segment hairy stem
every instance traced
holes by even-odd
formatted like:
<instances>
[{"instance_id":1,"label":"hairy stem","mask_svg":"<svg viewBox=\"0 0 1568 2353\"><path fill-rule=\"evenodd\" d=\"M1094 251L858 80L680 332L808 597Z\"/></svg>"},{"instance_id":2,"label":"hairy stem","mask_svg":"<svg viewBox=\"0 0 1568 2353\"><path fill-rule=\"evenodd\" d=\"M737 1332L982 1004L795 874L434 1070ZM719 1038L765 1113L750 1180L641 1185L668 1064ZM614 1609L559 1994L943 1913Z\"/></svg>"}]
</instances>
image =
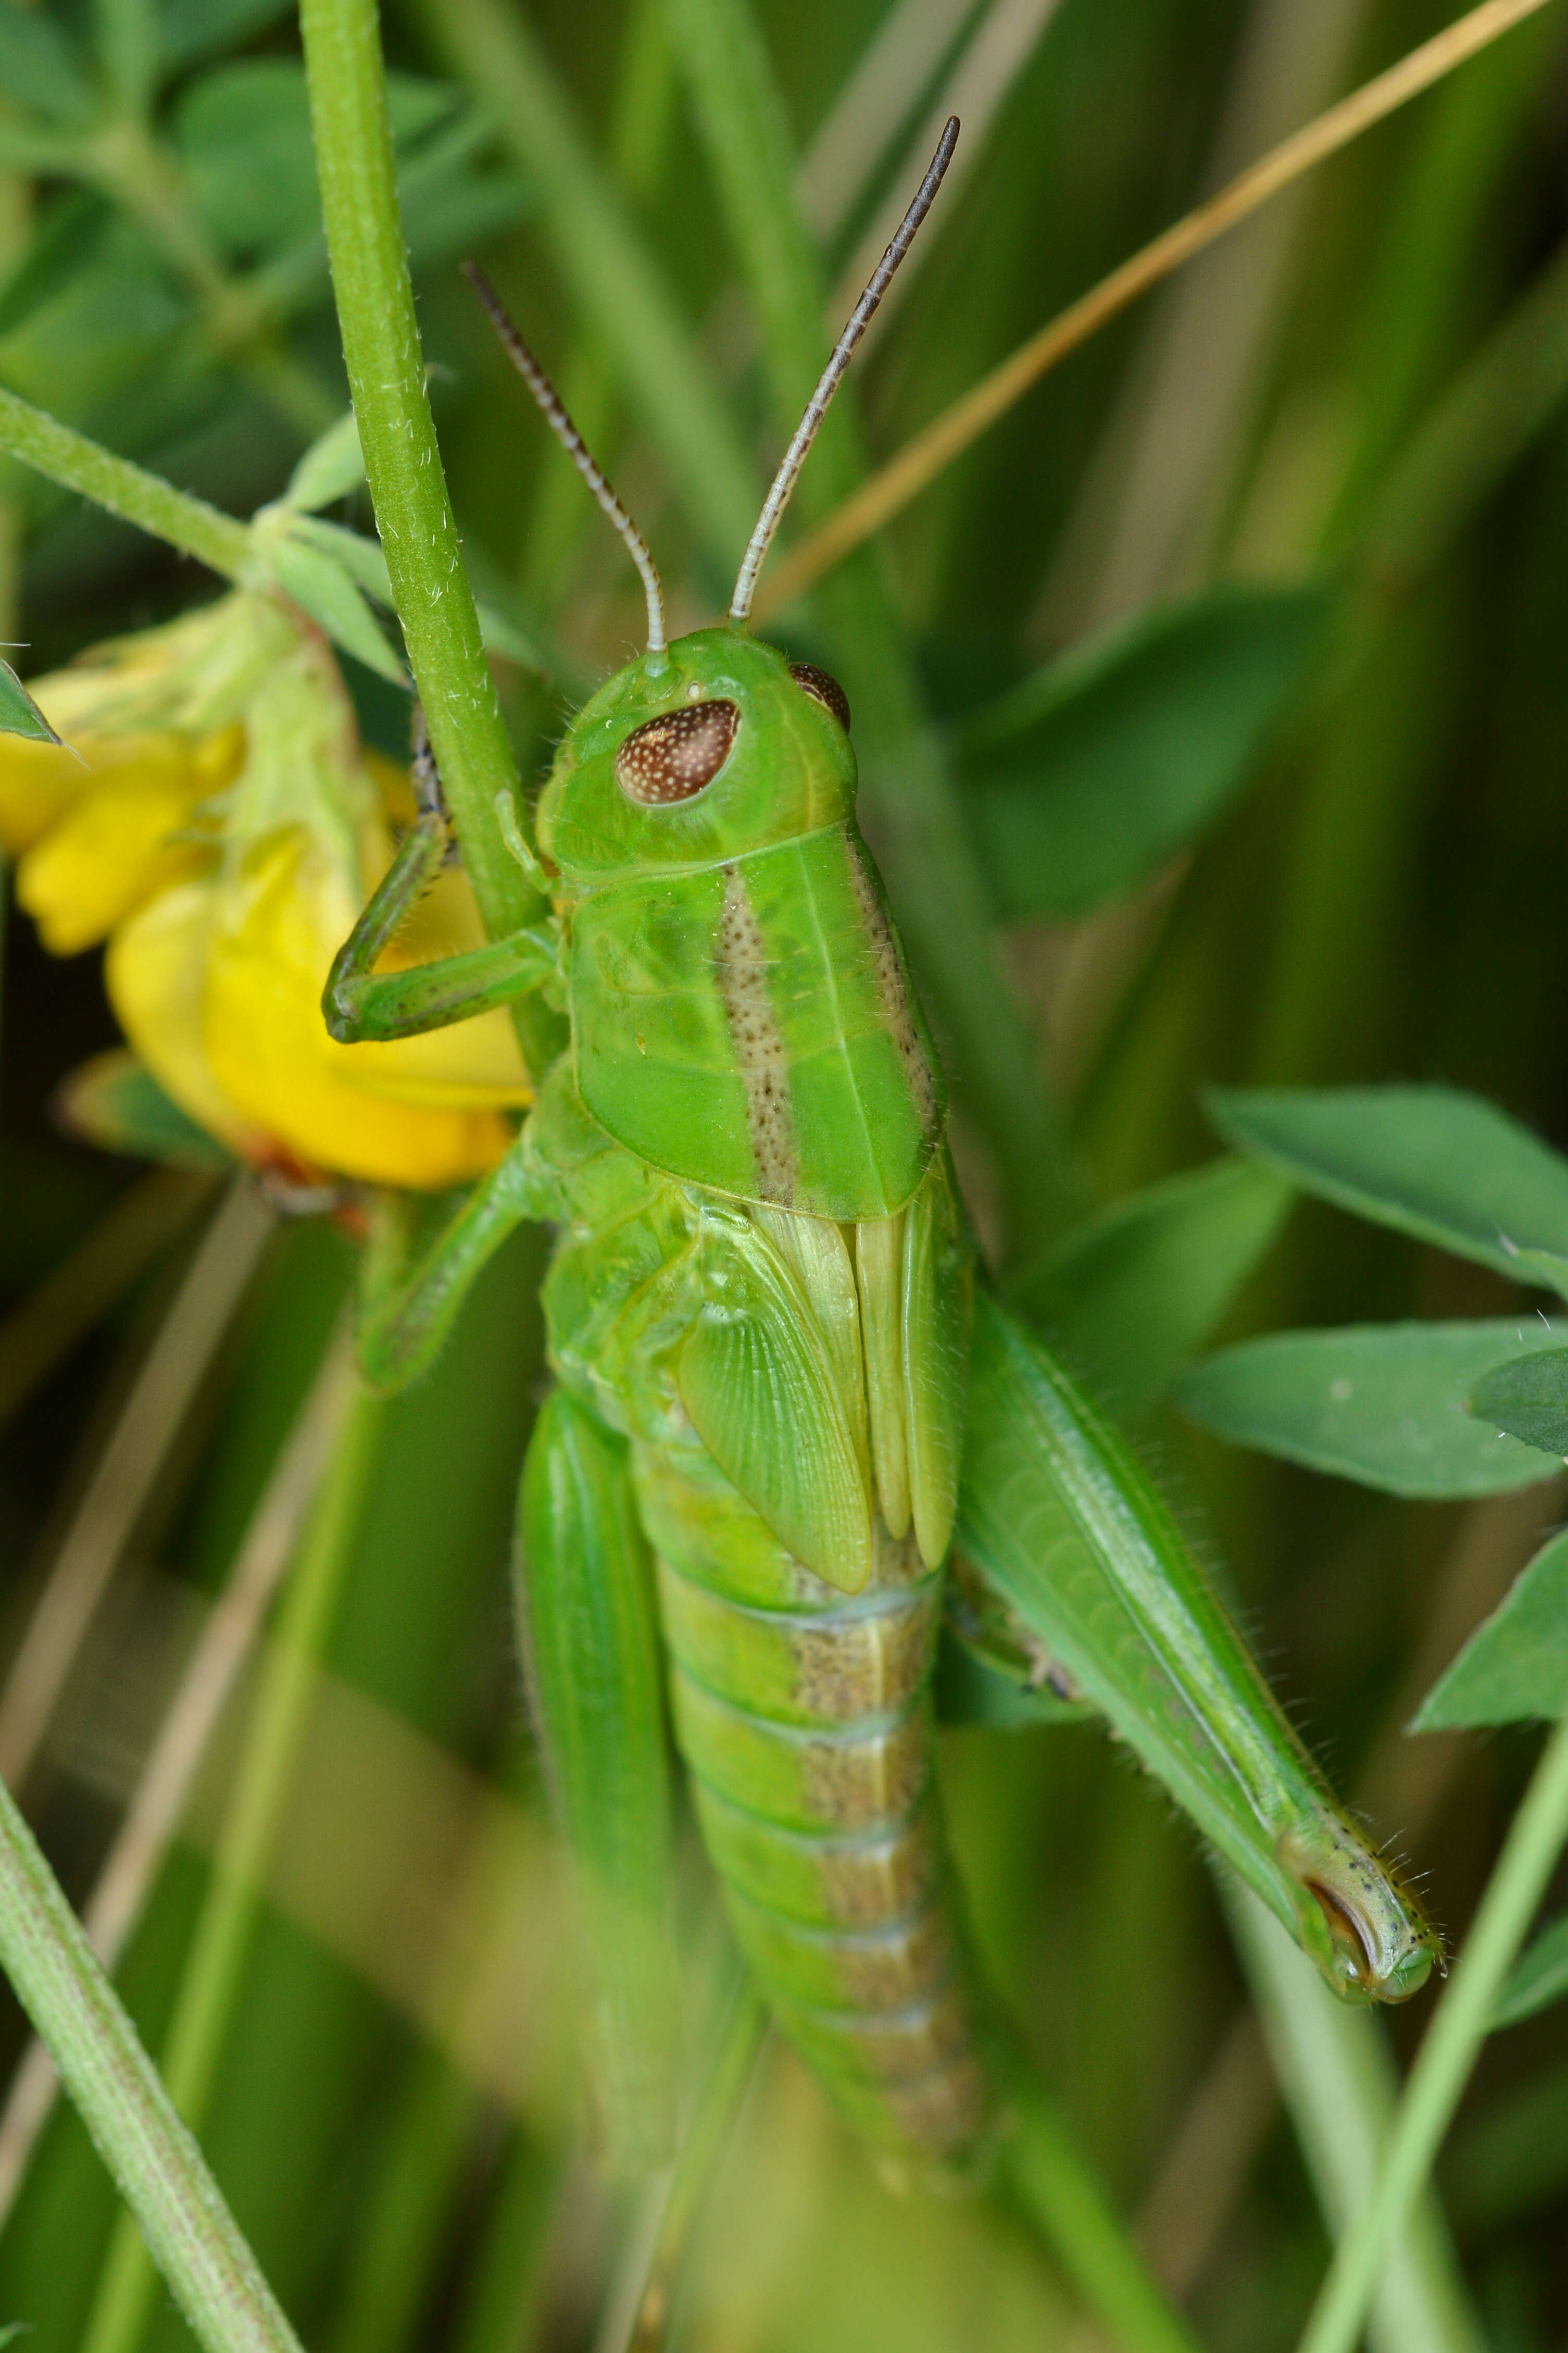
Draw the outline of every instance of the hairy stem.
<instances>
[{"instance_id":1,"label":"hairy stem","mask_svg":"<svg viewBox=\"0 0 1568 2353\"><path fill-rule=\"evenodd\" d=\"M0 448L60 486L81 493L100 506L187 554L225 577L237 578L246 565L250 544L246 526L109 450L7 391L0 390Z\"/></svg>"},{"instance_id":2,"label":"hairy stem","mask_svg":"<svg viewBox=\"0 0 1568 2353\"><path fill-rule=\"evenodd\" d=\"M349 1410L290 1580L277 1635L267 1658L217 1851L216 1864L189 1952L163 2056L169 2094L190 2122L199 2126L208 2104L252 1945L259 1894L293 1777L315 1676L334 1624L386 1415L385 1403L361 1392ZM89 2353L129 2353L142 2341L151 2315L154 2283L139 2242L122 2227L112 2237L84 2344Z\"/></svg>"},{"instance_id":3,"label":"hairy stem","mask_svg":"<svg viewBox=\"0 0 1568 2353\"><path fill-rule=\"evenodd\" d=\"M188 2129L183 2122L7 1789L0 1783L0 1962L37 2031L198 2341L212 2353L299 2353L298 2340L263 2279Z\"/></svg>"},{"instance_id":4,"label":"hairy stem","mask_svg":"<svg viewBox=\"0 0 1568 2353\"><path fill-rule=\"evenodd\" d=\"M450 807L484 921L492 937L515 930L538 913L541 902L506 847L494 813L497 797L517 792L517 772L483 649L478 616L464 565L430 408L396 188L375 0L303 0L301 18L323 216L344 353L375 514L401 623Z\"/></svg>"}]
</instances>

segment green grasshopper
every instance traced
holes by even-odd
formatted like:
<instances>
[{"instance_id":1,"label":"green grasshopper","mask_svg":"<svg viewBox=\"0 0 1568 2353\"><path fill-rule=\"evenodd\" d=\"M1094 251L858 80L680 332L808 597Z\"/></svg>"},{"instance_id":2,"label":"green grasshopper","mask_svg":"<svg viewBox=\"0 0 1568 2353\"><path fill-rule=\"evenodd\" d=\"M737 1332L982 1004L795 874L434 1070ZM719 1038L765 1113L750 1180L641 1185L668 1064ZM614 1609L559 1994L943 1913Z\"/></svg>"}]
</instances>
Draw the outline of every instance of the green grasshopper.
<instances>
[{"instance_id":1,"label":"green grasshopper","mask_svg":"<svg viewBox=\"0 0 1568 2353\"><path fill-rule=\"evenodd\" d=\"M544 1295L555 1388L530 1440L521 1494L518 1600L534 1711L576 1872L595 1978L588 2004L607 2133L628 2163L657 2163L667 2143L670 2034L664 1695L734 1929L776 2017L844 2114L896 2163L956 2165L984 2143L994 2112L987 2037L954 1906L932 1788L931 1663L946 1594L983 1654L1091 1702L1352 1998L1400 2000L1427 1976L1433 1934L1330 1799L1136 1461L1027 1334L982 1292L945 1140L944 1082L877 872L855 824L856 769L847 698L827 674L745 634L755 580L811 440L864 327L938 191L956 122L844 332L781 466L742 565L728 623L667 644L659 579L647 547L488 286L469 271L514 361L637 564L647 597L648 649L594 694L562 739L529 845L509 804L497 811L513 850L553 905L549 920L468 955L384 975L377 960L451 846L437 777L420 760L421 813L332 969L323 1005L342 1041L400 1038L541 991L569 1030L513 1147L422 1257L392 1220L373 1248L362 1351L371 1378L393 1387L430 1361L478 1268L521 1219L560 1229Z\"/></svg>"}]
</instances>

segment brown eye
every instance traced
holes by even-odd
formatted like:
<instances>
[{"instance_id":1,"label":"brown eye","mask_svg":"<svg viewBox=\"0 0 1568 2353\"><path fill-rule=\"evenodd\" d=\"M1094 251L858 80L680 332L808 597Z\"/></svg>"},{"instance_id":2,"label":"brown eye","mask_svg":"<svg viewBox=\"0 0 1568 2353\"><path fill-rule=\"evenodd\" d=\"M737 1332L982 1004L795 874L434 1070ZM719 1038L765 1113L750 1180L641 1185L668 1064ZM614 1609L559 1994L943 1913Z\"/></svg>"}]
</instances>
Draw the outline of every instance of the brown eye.
<instances>
[{"instance_id":1,"label":"brown eye","mask_svg":"<svg viewBox=\"0 0 1568 2353\"><path fill-rule=\"evenodd\" d=\"M800 688L831 712L847 733L850 726L850 710L847 695L837 681L825 670L809 663L790 664L790 675Z\"/></svg>"},{"instance_id":2,"label":"brown eye","mask_svg":"<svg viewBox=\"0 0 1568 2353\"><path fill-rule=\"evenodd\" d=\"M740 723L739 706L725 699L688 705L657 717L638 727L623 741L616 756L615 774L619 789L633 802L655 807L680 802L700 793L718 773L731 751Z\"/></svg>"}]
</instances>

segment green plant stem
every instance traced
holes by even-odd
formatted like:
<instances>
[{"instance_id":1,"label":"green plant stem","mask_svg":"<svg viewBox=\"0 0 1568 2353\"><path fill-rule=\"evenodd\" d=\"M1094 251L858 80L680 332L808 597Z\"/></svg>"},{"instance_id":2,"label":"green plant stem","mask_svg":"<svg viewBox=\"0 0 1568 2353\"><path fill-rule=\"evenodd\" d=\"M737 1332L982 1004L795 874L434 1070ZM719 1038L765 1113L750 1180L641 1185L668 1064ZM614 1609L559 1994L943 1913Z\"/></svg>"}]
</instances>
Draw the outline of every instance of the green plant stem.
<instances>
[{"instance_id":1,"label":"green plant stem","mask_svg":"<svg viewBox=\"0 0 1568 2353\"><path fill-rule=\"evenodd\" d=\"M156 89L161 42L158 13L149 0L95 0L93 14L94 44L108 83L121 108L134 119L145 118Z\"/></svg>"},{"instance_id":2,"label":"green plant stem","mask_svg":"<svg viewBox=\"0 0 1568 2353\"><path fill-rule=\"evenodd\" d=\"M1483 1896L1471 1932L1412 2069L1370 2195L1342 2238L1300 2347L1300 2353L1352 2353L1392 2243L1424 2184L1489 2025L1497 1997L1568 1835L1568 1723L1552 1733Z\"/></svg>"},{"instance_id":3,"label":"green plant stem","mask_svg":"<svg viewBox=\"0 0 1568 2353\"><path fill-rule=\"evenodd\" d=\"M185 553L226 578L238 578L247 563L251 544L246 526L109 450L7 391L0 390L0 448L60 486L81 493L100 506Z\"/></svg>"},{"instance_id":4,"label":"green plant stem","mask_svg":"<svg viewBox=\"0 0 1568 2353\"><path fill-rule=\"evenodd\" d=\"M293 1570L275 1638L268 1655L217 1849L214 1872L184 1972L162 2063L170 2095L190 2125L198 2127L206 2110L251 1947L267 1865L289 1794L315 1676L335 1620L388 1408L384 1400L361 1393L351 1407ZM121 2221L113 2235L84 2343L84 2353L128 2353L142 2340L156 2284L140 2242Z\"/></svg>"},{"instance_id":5,"label":"green plant stem","mask_svg":"<svg viewBox=\"0 0 1568 2353\"><path fill-rule=\"evenodd\" d=\"M627 2341L628 2353L658 2353L674 2333L683 2272L689 2260L696 2222L712 2189L767 2030L767 2017L750 1969L737 1961L714 2048L695 2108L682 2140Z\"/></svg>"},{"instance_id":6,"label":"green plant stem","mask_svg":"<svg viewBox=\"0 0 1568 2353\"><path fill-rule=\"evenodd\" d=\"M492 937L515 930L536 915L542 903L508 850L495 815L498 796L516 797L518 778L464 565L430 409L397 195L375 0L304 0L300 14L323 216L344 354L378 528L411 663L480 913Z\"/></svg>"},{"instance_id":7,"label":"green plant stem","mask_svg":"<svg viewBox=\"0 0 1568 2353\"><path fill-rule=\"evenodd\" d=\"M299 2353L298 2340L264 2280L205 2162L11 1796L0 1783L0 1962L41 2039L198 2341L212 2353Z\"/></svg>"},{"instance_id":8,"label":"green plant stem","mask_svg":"<svg viewBox=\"0 0 1568 2353\"><path fill-rule=\"evenodd\" d=\"M1014 2191L1087 2306L1106 2327L1123 2353L1197 2353L1196 2341L1186 2324L1166 2300L1079 2150L1058 2111L1025 2060L1014 2073L1012 2129L1006 2147L1007 2173Z\"/></svg>"},{"instance_id":9,"label":"green plant stem","mask_svg":"<svg viewBox=\"0 0 1568 2353\"><path fill-rule=\"evenodd\" d=\"M1340 2002L1259 1899L1237 1883L1222 1883L1222 1892L1273 2061L1331 2238L1341 2238L1367 2199L1395 2105L1396 2078L1385 2035L1376 2017ZM1367 2323L1372 2353L1480 2353L1481 2340L1468 2303L1440 2208L1428 2189L1390 2241L1390 2256Z\"/></svg>"}]
</instances>

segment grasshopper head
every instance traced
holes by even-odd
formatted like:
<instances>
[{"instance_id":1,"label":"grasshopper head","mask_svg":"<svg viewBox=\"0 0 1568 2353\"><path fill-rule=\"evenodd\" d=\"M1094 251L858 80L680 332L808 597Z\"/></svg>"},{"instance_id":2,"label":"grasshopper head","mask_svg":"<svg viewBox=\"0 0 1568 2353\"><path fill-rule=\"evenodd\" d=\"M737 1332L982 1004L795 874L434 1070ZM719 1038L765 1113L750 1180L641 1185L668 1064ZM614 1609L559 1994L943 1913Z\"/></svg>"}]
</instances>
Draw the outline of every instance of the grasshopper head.
<instances>
[{"instance_id":1,"label":"grasshopper head","mask_svg":"<svg viewBox=\"0 0 1568 2353\"><path fill-rule=\"evenodd\" d=\"M539 843L573 891L662 869L687 870L713 864L844 822L853 815L857 775L846 699L828 675L730 627L694 632L669 646L659 667L636 660L607 682L576 717L561 745L538 811Z\"/></svg>"}]
</instances>

